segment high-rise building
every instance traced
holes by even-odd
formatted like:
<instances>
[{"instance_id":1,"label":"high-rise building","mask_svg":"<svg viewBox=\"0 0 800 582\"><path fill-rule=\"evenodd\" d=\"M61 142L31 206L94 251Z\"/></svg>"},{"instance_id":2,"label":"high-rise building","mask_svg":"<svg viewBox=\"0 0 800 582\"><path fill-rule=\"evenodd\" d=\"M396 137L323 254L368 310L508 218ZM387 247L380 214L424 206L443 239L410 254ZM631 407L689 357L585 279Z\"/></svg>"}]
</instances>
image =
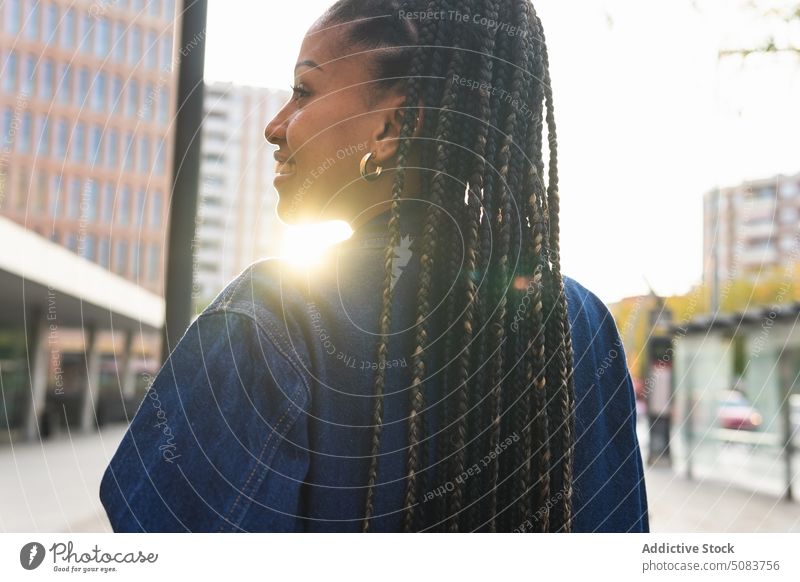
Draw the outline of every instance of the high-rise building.
<instances>
[{"instance_id":1,"label":"high-rise building","mask_svg":"<svg viewBox=\"0 0 800 582\"><path fill-rule=\"evenodd\" d=\"M174 42L177 15L174 0L75 2L71 0L7 0L0 7L0 214L158 295L163 295L166 221L168 211L173 140L171 125L177 84Z\"/></svg>"},{"instance_id":2,"label":"high-rise building","mask_svg":"<svg viewBox=\"0 0 800 582\"><path fill-rule=\"evenodd\" d=\"M711 285L735 278L755 278L771 267L782 268L800 261L800 173L790 176L780 176L746 182L736 186L721 188L707 193L704 198L704 284Z\"/></svg>"},{"instance_id":3,"label":"high-rise building","mask_svg":"<svg viewBox=\"0 0 800 582\"><path fill-rule=\"evenodd\" d=\"M178 59L197 42L181 49L175 41L181 18L174 0L5 0L0 3L0 242L5 250L0 255L0 377L6 397L0 405L1 438L42 438L67 422L91 431L94 425L126 419L123 409L137 406L146 376L160 367L160 331L164 323L164 268L174 136Z\"/></svg>"},{"instance_id":4,"label":"high-rise building","mask_svg":"<svg viewBox=\"0 0 800 582\"><path fill-rule=\"evenodd\" d=\"M273 156L274 148L264 137L265 126L290 97L288 91L243 86L227 83L209 83L205 90L205 113L202 134L201 187L199 201L195 250L195 296L201 306L208 302L232 279L253 261L276 253L282 226L275 215L276 195L273 185L275 160Z\"/></svg>"}]
</instances>

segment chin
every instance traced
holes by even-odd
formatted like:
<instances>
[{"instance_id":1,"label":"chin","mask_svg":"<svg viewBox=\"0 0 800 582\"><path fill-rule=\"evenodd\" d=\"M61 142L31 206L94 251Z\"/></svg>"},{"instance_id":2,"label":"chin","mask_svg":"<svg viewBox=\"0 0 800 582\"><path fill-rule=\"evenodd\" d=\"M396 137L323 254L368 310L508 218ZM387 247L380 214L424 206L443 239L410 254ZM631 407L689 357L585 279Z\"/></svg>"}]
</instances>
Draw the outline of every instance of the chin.
<instances>
[{"instance_id":1,"label":"chin","mask_svg":"<svg viewBox=\"0 0 800 582\"><path fill-rule=\"evenodd\" d=\"M287 225L296 225L305 224L313 221L309 210L295 194L280 195L276 210L276 214L280 221Z\"/></svg>"}]
</instances>

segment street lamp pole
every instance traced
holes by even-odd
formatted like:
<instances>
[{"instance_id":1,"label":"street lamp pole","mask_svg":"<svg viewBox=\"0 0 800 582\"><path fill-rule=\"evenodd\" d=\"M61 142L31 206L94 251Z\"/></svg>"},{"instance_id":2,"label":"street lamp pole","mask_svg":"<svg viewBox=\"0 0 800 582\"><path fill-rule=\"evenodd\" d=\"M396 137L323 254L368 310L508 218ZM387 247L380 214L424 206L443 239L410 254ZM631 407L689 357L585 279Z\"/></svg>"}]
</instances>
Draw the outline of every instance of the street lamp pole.
<instances>
[{"instance_id":1,"label":"street lamp pole","mask_svg":"<svg viewBox=\"0 0 800 582\"><path fill-rule=\"evenodd\" d=\"M169 355L190 324L193 310L193 273L192 248L195 235L201 150L201 127L203 116L205 41L207 17L207 0L186 0L180 4L182 12L179 50L177 106L176 110L172 184L170 204L167 252L165 275L165 323L162 335L162 362L166 361Z\"/></svg>"}]
</instances>

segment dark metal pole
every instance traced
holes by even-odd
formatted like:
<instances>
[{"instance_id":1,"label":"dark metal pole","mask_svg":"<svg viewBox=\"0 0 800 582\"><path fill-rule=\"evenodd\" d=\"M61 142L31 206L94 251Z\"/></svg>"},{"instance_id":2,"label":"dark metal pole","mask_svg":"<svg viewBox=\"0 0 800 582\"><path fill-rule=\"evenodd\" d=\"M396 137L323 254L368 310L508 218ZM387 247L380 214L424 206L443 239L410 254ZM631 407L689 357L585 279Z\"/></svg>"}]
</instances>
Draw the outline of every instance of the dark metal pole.
<instances>
[{"instance_id":1,"label":"dark metal pole","mask_svg":"<svg viewBox=\"0 0 800 582\"><path fill-rule=\"evenodd\" d=\"M205 40L207 17L207 0L186 0L181 3L182 13L178 65L178 93L175 126L172 191L170 202L168 242L165 275L165 299L166 307L165 324L162 336L162 363L166 360L191 322L193 307L192 287L193 283L193 262L192 257L198 196L201 147L201 126L203 115Z\"/></svg>"}]
</instances>

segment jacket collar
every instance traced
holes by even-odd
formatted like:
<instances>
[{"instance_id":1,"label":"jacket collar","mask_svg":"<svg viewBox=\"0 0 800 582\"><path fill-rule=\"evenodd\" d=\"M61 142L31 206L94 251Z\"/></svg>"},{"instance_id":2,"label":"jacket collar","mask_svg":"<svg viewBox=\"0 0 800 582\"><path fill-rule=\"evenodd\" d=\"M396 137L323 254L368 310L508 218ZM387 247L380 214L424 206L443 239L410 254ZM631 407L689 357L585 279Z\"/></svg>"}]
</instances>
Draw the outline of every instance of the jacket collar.
<instances>
[{"instance_id":1,"label":"jacket collar","mask_svg":"<svg viewBox=\"0 0 800 582\"><path fill-rule=\"evenodd\" d=\"M391 214L391 210L387 210L371 219L354 230L352 236L345 242L346 246L353 248L385 248L389 238L389 221ZM420 234L424 225L425 215L421 207L427 205L420 203L413 203L409 201L400 205L399 221L401 238L409 235L413 241Z\"/></svg>"}]
</instances>

